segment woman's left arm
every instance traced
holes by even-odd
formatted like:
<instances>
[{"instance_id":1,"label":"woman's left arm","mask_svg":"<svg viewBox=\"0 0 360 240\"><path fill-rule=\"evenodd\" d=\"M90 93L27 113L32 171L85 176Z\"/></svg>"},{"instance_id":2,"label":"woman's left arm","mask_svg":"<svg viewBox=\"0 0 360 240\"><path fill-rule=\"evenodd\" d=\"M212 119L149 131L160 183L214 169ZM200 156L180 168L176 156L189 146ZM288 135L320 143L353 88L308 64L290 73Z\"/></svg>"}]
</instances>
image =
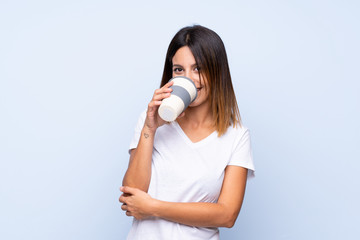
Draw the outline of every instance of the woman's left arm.
<instances>
[{"instance_id":1,"label":"woman's left arm","mask_svg":"<svg viewBox=\"0 0 360 240\"><path fill-rule=\"evenodd\" d=\"M127 194L120 196L119 201L123 203L122 210L126 211L126 215L133 216L137 219L143 219L152 216L159 217L171 221L187 225L201 227L231 227L234 225L241 208L245 192L247 176L247 169L242 167L234 166L227 166L225 170L225 174L220 195L217 203L196 202L192 203L180 203L160 201L152 198L147 193L135 188L123 187L119 190Z\"/></svg>"}]
</instances>

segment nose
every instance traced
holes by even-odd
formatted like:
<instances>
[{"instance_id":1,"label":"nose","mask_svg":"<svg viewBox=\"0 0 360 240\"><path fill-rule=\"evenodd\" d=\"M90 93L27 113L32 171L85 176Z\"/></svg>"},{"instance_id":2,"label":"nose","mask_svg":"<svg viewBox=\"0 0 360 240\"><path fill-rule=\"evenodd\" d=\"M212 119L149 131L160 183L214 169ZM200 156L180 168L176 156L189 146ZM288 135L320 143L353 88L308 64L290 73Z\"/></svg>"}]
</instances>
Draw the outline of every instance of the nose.
<instances>
[{"instance_id":1,"label":"nose","mask_svg":"<svg viewBox=\"0 0 360 240\"><path fill-rule=\"evenodd\" d=\"M184 74L184 76L192 80L194 83L195 85L199 80L199 75L200 74L196 73L190 71L186 71Z\"/></svg>"},{"instance_id":2,"label":"nose","mask_svg":"<svg viewBox=\"0 0 360 240\"><path fill-rule=\"evenodd\" d=\"M193 81L194 81L192 77L192 74L188 71L186 71L184 75L186 77L192 80Z\"/></svg>"}]
</instances>

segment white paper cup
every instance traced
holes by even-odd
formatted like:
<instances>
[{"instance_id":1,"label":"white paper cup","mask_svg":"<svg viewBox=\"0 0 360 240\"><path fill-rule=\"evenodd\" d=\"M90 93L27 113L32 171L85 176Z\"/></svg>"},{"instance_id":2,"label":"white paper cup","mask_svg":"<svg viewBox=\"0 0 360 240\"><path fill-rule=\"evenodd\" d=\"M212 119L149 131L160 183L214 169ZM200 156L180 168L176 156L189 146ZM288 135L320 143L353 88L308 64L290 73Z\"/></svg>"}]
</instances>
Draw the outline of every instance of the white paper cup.
<instances>
[{"instance_id":1,"label":"white paper cup","mask_svg":"<svg viewBox=\"0 0 360 240\"><path fill-rule=\"evenodd\" d=\"M191 79L181 76L171 78L168 82L173 81L174 83L170 88L174 90L171 93L170 97L163 99L161 104L158 110L159 116L165 121L170 122L176 120L177 117L196 99L197 95L197 91L196 87L194 83Z\"/></svg>"}]
</instances>

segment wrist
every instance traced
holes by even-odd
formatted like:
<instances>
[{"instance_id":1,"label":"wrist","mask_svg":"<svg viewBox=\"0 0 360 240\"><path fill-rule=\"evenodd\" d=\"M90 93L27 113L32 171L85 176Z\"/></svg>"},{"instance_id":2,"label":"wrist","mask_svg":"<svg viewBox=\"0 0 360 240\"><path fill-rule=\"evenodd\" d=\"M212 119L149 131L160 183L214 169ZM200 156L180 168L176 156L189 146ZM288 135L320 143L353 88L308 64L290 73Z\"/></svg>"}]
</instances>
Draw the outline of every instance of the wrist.
<instances>
[{"instance_id":1,"label":"wrist","mask_svg":"<svg viewBox=\"0 0 360 240\"><path fill-rule=\"evenodd\" d=\"M147 135L149 137L150 135L151 137L155 135L156 129L155 127L155 129L147 126L145 123L142 131L142 135L144 135L147 139Z\"/></svg>"},{"instance_id":2,"label":"wrist","mask_svg":"<svg viewBox=\"0 0 360 240\"><path fill-rule=\"evenodd\" d=\"M156 199L153 199L153 201L151 205L151 210L152 208L151 215L154 217L161 217L160 214L161 205L161 201Z\"/></svg>"}]
</instances>

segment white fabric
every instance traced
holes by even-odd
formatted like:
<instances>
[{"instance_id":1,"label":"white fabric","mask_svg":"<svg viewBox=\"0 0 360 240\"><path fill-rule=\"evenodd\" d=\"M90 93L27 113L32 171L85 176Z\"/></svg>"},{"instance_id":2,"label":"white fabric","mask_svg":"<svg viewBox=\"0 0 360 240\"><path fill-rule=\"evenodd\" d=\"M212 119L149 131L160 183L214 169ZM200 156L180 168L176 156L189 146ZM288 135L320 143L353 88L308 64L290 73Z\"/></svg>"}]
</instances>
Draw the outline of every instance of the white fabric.
<instances>
[{"instance_id":1,"label":"white fabric","mask_svg":"<svg viewBox=\"0 0 360 240\"><path fill-rule=\"evenodd\" d=\"M254 175L254 167L252 157L249 132L247 128L238 126L237 128L229 127L226 133L219 138L216 131L200 142L194 143L188 138L176 121L171 123L166 124L157 129L155 136L153 153L152 158L152 173L148 193L154 198L165 201L174 202L217 202L220 192L224 176L224 171L227 165L234 165L243 167L248 169L248 178ZM219 239L219 232L217 228L192 227L169 221L158 218L153 218L139 221L134 219L133 224L128 236L128 240L173 240L182 239L215 240ZM140 137L141 132L147 112L143 112L135 129L135 133L130 145L130 149L136 148Z\"/></svg>"}]
</instances>

